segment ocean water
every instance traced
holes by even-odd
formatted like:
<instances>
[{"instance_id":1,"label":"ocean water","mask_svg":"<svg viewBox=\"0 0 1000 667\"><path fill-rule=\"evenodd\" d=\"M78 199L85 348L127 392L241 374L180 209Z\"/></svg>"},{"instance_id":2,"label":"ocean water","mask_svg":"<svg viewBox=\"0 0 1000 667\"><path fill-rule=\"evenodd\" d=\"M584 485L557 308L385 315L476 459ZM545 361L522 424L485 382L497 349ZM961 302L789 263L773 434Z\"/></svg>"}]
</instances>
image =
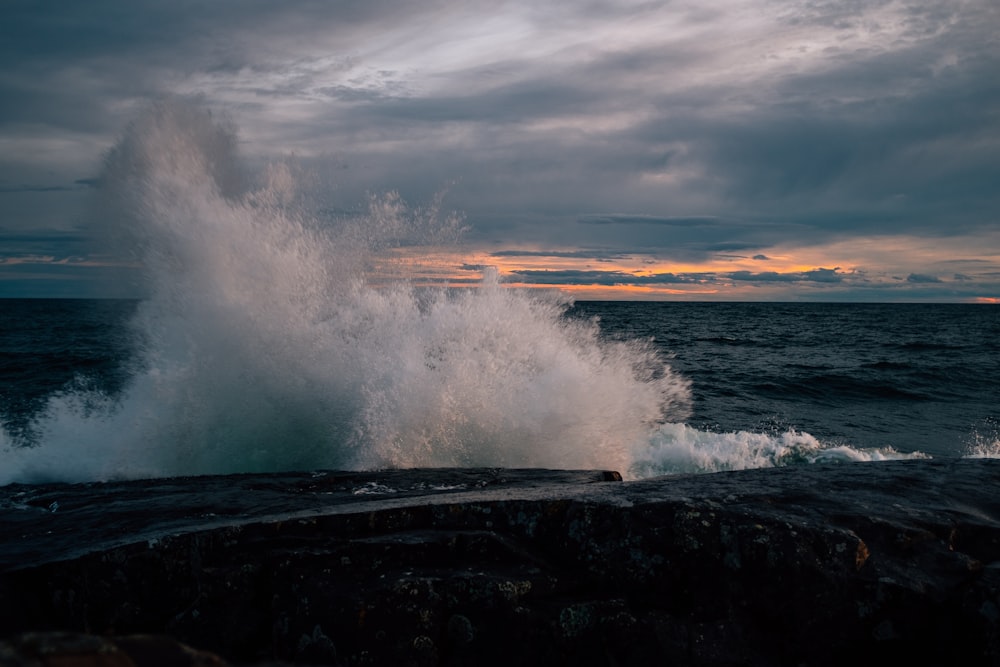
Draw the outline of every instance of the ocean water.
<instances>
[{"instance_id":1,"label":"ocean water","mask_svg":"<svg viewBox=\"0 0 1000 667\"><path fill-rule=\"evenodd\" d=\"M415 287L395 250L449 242L461 221L430 208L409 209L393 192L372 196L364 212L337 215L307 187L310 180L282 161L255 167L241 158L235 129L202 108L167 100L159 103L130 125L106 156L92 223L109 247L140 267L146 298L139 301L6 300L0 305L0 483L99 480L233 472L462 466L615 469L628 478L827 461L861 461L920 456L993 456L998 451L1000 310L990 306L571 302L557 293L512 290L487 266L480 285L456 290Z\"/></svg>"},{"instance_id":2,"label":"ocean water","mask_svg":"<svg viewBox=\"0 0 1000 667\"><path fill-rule=\"evenodd\" d=\"M959 304L740 303L581 303L573 310L598 316L609 337L652 337L676 371L691 381L694 409L685 424L699 432L809 433L827 450L846 448L843 453L887 451L934 456L986 455L996 450L1000 425L1000 314L995 307Z\"/></svg>"},{"instance_id":3,"label":"ocean water","mask_svg":"<svg viewBox=\"0 0 1000 667\"><path fill-rule=\"evenodd\" d=\"M0 456L0 480L11 481L73 480L329 467L368 468L432 465L481 465L624 468L631 477L809 463L813 461L860 461L913 456L993 456L998 450L1000 392L997 382L1000 321L994 306L943 304L820 304L597 302L564 303L548 316L569 327L583 322L596 352L628 354L640 340L641 363L669 363L678 419L637 419L639 428L622 428L621 449L602 444L617 432L590 426L593 404L579 395L602 395L600 371L579 378L554 359L548 373L512 379L558 423L550 425L518 410L505 416L475 402L491 400L495 382L510 372L511 359L447 359L443 347L421 351L425 379L433 376L432 363L471 366L484 386L482 396L446 410L447 387L423 388L399 381L412 396L395 396L393 404L418 413L393 424L390 448L374 441L387 418L362 401L346 408L310 387L300 394L293 378L270 378L265 401L260 384L244 386L237 376L204 388L184 384L203 381L194 370L149 359L148 334L137 328L146 304L138 301L85 300L0 300L0 408L5 444ZM523 440L540 449L563 427L580 438L580 453L568 441L560 450L527 452ZM476 422L479 409L501 423L487 434ZM573 386L569 403L560 386L585 380L594 386ZM638 386L656 381L649 369L638 372ZM454 343L455 351L478 356L476 348ZM382 452L380 459L365 458L366 447ZM465 393L473 379L454 377ZM364 394L367 383L360 377L355 391Z\"/></svg>"}]
</instances>

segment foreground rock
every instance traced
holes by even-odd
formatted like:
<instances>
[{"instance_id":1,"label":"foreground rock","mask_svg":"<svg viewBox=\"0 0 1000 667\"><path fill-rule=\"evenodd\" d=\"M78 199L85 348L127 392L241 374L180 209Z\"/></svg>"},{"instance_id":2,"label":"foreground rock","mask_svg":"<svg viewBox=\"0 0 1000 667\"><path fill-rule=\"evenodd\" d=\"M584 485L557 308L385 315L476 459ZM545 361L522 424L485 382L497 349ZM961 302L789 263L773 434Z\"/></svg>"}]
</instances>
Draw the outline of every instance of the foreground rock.
<instances>
[{"instance_id":1,"label":"foreground rock","mask_svg":"<svg viewBox=\"0 0 1000 667\"><path fill-rule=\"evenodd\" d=\"M9 667L224 667L227 663L218 656L207 652L197 650L163 636L137 635L111 638L77 633L50 632L46 633L26 633L0 643L0 666Z\"/></svg>"},{"instance_id":2,"label":"foreground rock","mask_svg":"<svg viewBox=\"0 0 1000 667\"><path fill-rule=\"evenodd\" d=\"M85 485L0 487L0 637L8 637L7 656L33 631L76 631L98 636L165 635L234 663L286 662L352 665L646 665L826 665L908 660L923 664L1000 664L1000 460L928 460L760 470L621 483L603 472L453 470L231 476Z\"/></svg>"}]
</instances>

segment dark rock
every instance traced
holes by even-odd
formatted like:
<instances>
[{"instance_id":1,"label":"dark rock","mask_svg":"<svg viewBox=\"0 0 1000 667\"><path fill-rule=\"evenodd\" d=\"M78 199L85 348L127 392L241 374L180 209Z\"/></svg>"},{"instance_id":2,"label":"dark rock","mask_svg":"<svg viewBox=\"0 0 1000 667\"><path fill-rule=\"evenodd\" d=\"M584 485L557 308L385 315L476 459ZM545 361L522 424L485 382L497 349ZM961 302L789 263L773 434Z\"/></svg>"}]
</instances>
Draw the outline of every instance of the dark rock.
<instances>
[{"instance_id":1,"label":"dark rock","mask_svg":"<svg viewBox=\"0 0 1000 667\"><path fill-rule=\"evenodd\" d=\"M917 461L809 466L618 482L609 473L508 470L438 470L229 476L81 485L0 487L0 637L36 631L72 631L103 636L161 634L241 664L268 661L350 665L646 665L833 665L881 661L976 665L1000 663L1000 460L923 460Z\"/></svg>"},{"instance_id":2,"label":"dark rock","mask_svg":"<svg viewBox=\"0 0 1000 667\"><path fill-rule=\"evenodd\" d=\"M0 643L0 665L7 667L225 667L226 662L216 655L196 650L163 636L139 635L114 638L108 638L78 633L51 632L47 633L27 633Z\"/></svg>"}]
</instances>

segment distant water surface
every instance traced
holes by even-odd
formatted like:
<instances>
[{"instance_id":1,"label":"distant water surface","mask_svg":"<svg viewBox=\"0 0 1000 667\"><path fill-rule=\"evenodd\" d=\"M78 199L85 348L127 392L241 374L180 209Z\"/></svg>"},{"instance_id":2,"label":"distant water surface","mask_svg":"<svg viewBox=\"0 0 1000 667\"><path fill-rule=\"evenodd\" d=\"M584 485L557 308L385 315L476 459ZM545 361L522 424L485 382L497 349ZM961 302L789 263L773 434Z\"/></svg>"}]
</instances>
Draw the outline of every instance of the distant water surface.
<instances>
[{"instance_id":1,"label":"distant water surface","mask_svg":"<svg viewBox=\"0 0 1000 667\"><path fill-rule=\"evenodd\" d=\"M1000 309L991 305L949 304L579 302L572 314L598 318L607 337L651 337L659 349L672 355L672 365L692 381L693 413L687 424L700 429L728 431L781 431L791 428L811 433L829 446L841 444L857 448L891 447L902 452L920 451L932 455L960 455L997 441L1000 422Z\"/></svg>"}]
</instances>

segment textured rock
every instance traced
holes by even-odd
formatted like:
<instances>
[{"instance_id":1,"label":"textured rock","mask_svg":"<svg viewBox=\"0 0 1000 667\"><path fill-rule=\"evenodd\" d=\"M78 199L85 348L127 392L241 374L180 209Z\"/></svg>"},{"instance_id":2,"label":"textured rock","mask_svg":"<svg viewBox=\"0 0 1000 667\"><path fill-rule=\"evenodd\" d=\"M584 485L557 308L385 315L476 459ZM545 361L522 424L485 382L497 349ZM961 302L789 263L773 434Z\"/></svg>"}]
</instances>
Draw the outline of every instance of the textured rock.
<instances>
[{"instance_id":1,"label":"textured rock","mask_svg":"<svg viewBox=\"0 0 1000 667\"><path fill-rule=\"evenodd\" d=\"M11 486L0 489L0 637L32 631L76 631L108 636L138 633L165 635L238 663L280 661L315 664L388 665L578 664L583 665L817 665L909 660L924 664L1000 665L1000 460L930 460L798 467L615 483L609 473L499 470L442 470L230 476L87 485Z\"/></svg>"},{"instance_id":2,"label":"textured rock","mask_svg":"<svg viewBox=\"0 0 1000 667\"><path fill-rule=\"evenodd\" d=\"M163 636L140 635L112 638L76 633L49 632L45 633L27 633L0 643L0 663L6 667L225 667L226 662L216 655L196 650Z\"/></svg>"}]
</instances>

